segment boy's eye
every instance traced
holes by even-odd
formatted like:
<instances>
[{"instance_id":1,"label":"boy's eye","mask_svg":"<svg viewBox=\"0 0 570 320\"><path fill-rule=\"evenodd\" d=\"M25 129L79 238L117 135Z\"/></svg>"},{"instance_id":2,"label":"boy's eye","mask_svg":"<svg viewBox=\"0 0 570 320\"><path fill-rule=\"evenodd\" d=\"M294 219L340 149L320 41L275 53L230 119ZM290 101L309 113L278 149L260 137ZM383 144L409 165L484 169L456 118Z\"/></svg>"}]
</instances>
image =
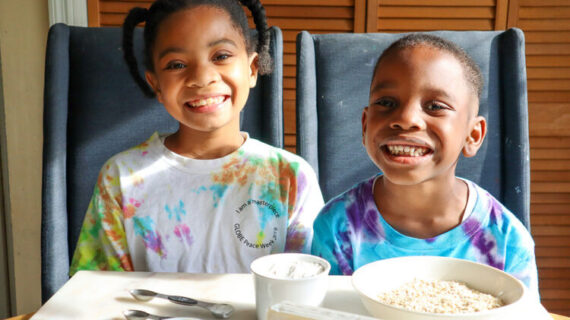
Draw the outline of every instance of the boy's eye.
<instances>
[{"instance_id":1,"label":"boy's eye","mask_svg":"<svg viewBox=\"0 0 570 320\"><path fill-rule=\"evenodd\" d=\"M426 109L430 111L437 111L446 109L450 109L448 106L442 103L435 101L431 101L426 104Z\"/></svg>"},{"instance_id":2,"label":"boy's eye","mask_svg":"<svg viewBox=\"0 0 570 320\"><path fill-rule=\"evenodd\" d=\"M168 70L183 69L185 66L186 65L180 62L171 62L166 65L165 69Z\"/></svg>"},{"instance_id":3,"label":"boy's eye","mask_svg":"<svg viewBox=\"0 0 570 320\"><path fill-rule=\"evenodd\" d=\"M375 105L381 106L389 108L393 108L397 106L397 102L394 99L390 98L382 98L375 101L374 104Z\"/></svg>"}]
</instances>

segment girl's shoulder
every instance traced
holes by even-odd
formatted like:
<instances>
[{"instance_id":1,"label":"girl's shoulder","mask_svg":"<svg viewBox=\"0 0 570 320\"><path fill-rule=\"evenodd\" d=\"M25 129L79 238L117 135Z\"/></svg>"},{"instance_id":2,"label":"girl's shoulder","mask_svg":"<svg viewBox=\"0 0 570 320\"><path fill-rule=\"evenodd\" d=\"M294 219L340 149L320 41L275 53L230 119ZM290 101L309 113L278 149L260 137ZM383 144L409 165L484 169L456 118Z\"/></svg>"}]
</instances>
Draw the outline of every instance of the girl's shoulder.
<instances>
[{"instance_id":1,"label":"girl's shoulder","mask_svg":"<svg viewBox=\"0 0 570 320\"><path fill-rule=\"evenodd\" d=\"M289 165L303 169L308 169L313 170L309 163L302 157L284 149L273 146L253 138L249 137L247 142L244 146L243 151L246 157L258 159L264 162L285 165Z\"/></svg>"},{"instance_id":2,"label":"girl's shoulder","mask_svg":"<svg viewBox=\"0 0 570 320\"><path fill-rule=\"evenodd\" d=\"M154 159L160 151L160 147L162 144L160 135L155 131L146 141L115 154L106 161L103 167L103 169L107 168L124 166L126 165L130 166L133 164L141 164Z\"/></svg>"}]
</instances>

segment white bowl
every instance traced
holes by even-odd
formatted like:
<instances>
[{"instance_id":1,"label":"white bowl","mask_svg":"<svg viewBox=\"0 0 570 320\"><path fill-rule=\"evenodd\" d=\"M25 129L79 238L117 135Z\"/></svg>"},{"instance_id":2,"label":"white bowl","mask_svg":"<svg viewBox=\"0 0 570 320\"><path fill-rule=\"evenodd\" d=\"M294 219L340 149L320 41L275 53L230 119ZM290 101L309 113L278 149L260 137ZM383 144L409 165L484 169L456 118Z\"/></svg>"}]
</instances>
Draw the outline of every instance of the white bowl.
<instances>
[{"instance_id":1,"label":"white bowl","mask_svg":"<svg viewBox=\"0 0 570 320\"><path fill-rule=\"evenodd\" d=\"M444 319L516 319L521 316L520 312L524 309L526 290L522 282L510 275L498 269L482 264L460 259L434 256L410 256L376 261L365 265L356 270L352 276L352 283L365 307L373 316L388 320L393 319L419 320ZM501 298L505 305L491 310L471 313L453 314L438 314L413 311L383 303L377 298L379 294L395 289L415 279L456 281L464 283L471 288Z\"/></svg>"},{"instance_id":2,"label":"white bowl","mask_svg":"<svg viewBox=\"0 0 570 320\"><path fill-rule=\"evenodd\" d=\"M319 306L324 299L328 288L328 276L330 269L330 264L325 260L319 257L307 254L289 253L280 253L261 257L253 261L250 266L254 276L256 307L258 320L262 320L266 319L268 309L273 305L284 301L288 301L313 306ZM304 274L298 272L294 273L287 272L287 266L299 266L322 267L319 272Z\"/></svg>"}]
</instances>

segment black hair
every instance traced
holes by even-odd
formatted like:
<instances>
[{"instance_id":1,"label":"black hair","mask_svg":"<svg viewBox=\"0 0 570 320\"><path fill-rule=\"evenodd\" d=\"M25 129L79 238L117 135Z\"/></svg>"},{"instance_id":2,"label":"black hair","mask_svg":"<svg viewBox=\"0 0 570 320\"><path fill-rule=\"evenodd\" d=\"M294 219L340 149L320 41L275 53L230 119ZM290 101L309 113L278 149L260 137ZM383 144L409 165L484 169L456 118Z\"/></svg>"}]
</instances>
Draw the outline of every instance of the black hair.
<instances>
[{"instance_id":1,"label":"black hair","mask_svg":"<svg viewBox=\"0 0 570 320\"><path fill-rule=\"evenodd\" d=\"M217 7L226 11L233 23L243 35L248 53L258 52L258 66L259 74L266 74L271 72L272 62L269 54L270 36L266 18L265 10L259 0L222 0L156 0L149 9L137 7L130 10L123 24L123 42L122 46L124 58L135 81L147 96L154 97L155 93L140 74L133 47L133 36L135 27L140 23L145 22L144 33L144 64L147 70L154 71L154 67L152 59L152 52L160 24L170 15L181 10L193 8L201 5ZM250 32L246 15L241 5L246 6L252 14L257 32L257 38L253 37Z\"/></svg>"},{"instance_id":2,"label":"black hair","mask_svg":"<svg viewBox=\"0 0 570 320\"><path fill-rule=\"evenodd\" d=\"M459 61L464 70L467 80L475 94L480 98L483 90L483 78L479 67L469 55L460 47L455 43L434 35L419 33L411 33L401 38L390 45L379 57L374 68L373 77L381 61L391 53L418 46L423 45L435 48L451 54Z\"/></svg>"}]
</instances>

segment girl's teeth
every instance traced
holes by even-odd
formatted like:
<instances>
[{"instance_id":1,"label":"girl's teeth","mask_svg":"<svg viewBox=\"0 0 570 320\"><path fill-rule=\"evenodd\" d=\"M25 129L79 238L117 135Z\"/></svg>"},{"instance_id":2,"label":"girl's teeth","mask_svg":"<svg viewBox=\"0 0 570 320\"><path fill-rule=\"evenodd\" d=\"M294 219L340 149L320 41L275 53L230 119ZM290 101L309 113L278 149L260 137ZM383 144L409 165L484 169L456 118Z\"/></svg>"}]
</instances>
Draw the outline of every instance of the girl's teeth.
<instances>
[{"instance_id":1,"label":"girl's teeth","mask_svg":"<svg viewBox=\"0 0 570 320\"><path fill-rule=\"evenodd\" d=\"M422 156L429 150L426 148L421 147L405 146L399 146L391 145L386 147L391 154L395 155L416 156Z\"/></svg>"}]
</instances>

